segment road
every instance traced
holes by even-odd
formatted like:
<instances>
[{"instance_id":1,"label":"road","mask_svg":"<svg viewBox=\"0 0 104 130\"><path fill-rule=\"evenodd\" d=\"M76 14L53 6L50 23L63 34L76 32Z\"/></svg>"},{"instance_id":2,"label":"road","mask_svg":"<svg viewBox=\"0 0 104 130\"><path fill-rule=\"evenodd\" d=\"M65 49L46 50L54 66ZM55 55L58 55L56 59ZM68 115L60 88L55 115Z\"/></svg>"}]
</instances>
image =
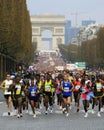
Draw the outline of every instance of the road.
<instances>
[{"instance_id":1,"label":"road","mask_svg":"<svg viewBox=\"0 0 104 130\"><path fill-rule=\"evenodd\" d=\"M0 130L34 130L104 130L104 113L101 113L102 116L100 117L101 118L97 117L97 111L94 115L90 113L89 114L88 118L84 118L84 114L82 110L78 113L75 112L74 104L72 102L72 109L70 111L69 117L66 117L61 111L57 110L56 111L56 106L54 109L53 114L44 115L44 109L42 110L42 114L37 116L34 120L32 116L33 115L24 113L22 118L19 119L15 116L10 116L12 117L7 116L3 116L3 114L7 112L6 104L5 103L2 93L0 89ZM29 110L31 111L30 107Z\"/></svg>"},{"instance_id":2,"label":"road","mask_svg":"<svg viewBox=\"0 0 104 130\"><path fill-rule=\"evenodd\" d=\"M60 55L55 53L47 53L49 52L45 53L46 52L43 53L37 57L38 62L37 67L38 69L42 71L42 70L47 71L48 70L52 71L53 70L58 66L65 66L66 64Z\"/></svg>"}]
</instances>

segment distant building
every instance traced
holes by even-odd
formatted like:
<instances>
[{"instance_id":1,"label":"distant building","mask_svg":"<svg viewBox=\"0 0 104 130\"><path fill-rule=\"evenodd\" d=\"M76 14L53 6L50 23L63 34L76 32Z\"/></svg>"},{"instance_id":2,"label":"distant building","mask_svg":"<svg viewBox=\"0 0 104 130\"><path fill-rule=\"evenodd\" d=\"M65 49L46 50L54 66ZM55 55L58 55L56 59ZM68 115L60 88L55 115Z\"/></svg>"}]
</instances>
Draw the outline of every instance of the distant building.
<instances>
[{"instance_id":1,"label":"distant building","mask_svg":"<svg viewBox=\"0 0 104 130\"><path fill-rule=\"evenodd\" d=\"M70 42L74 41L72 39L77 37L79 30L80 32L80 27L71 27L69 31L69 35L70 43L73 44Z\"/></svg>"},{"instance_id":2,"label":"distant building","mask_svg":"<svg viewBox=\"0 0 104 130\"><path fill-rule=\"evenodd\" d=\"M78 41L77 37L71 39L71 44L78 45Z\"/></svg>"},{"instance_id":3,"label":"distant building","mask_svg":"<svg viewBox=\"0 0 104 130\"><path fill-rule=\"evenodd\" d=\"M80 42L80 43L84 41L91 40L95 38L97 38L97 33L99 29L101 26L102 25L100 25L96 23L97 24L93 24L86 26L88 27L82 27L79 32L77 37Z\"/></svg>"},{"instance_id":4,"label":"distant building","mask_svg":"<svg viewBox=\"0 0 104 130\"><path fill-rule=\"evenodd\" d=\"M65 44L65 16L63 15L46 14L45 14L41 15L35 15L31 16L32 32L32 41L37 44L37 51L46 50L46 51L49 50L49 51L52 50L56 50L60 49L58 47L59 44ZM51 40L50 38L51 36Z\"/></svg>"},{"instance_id":5,"label":"distant building","mask_svg":"<svg viewBox=\"0 0 104 130\"><path fill-rule=\"evenodd\" d=\"M70 34L71 22L70 20L66 20L65 27L65 44L68 45L70 41Z\"/></svg>"},{"instance_id":6,"label":"distant building","mask_svg":"<svg viewBox=\"0 0 104 130\"><path fill-rule=\"evenodd\" d=\"M96 35L99 29L99 25L95 22L97 21L91 20L83 20L82 22L82 26L80 27L71 27L71 20L70 22L68 21L66 22L65 31L66 29L65 38L66 41L64 42L67 44L73 44L77 45L81 44L82 41L90 40L97 37L97 35Z\"/></svg>"},{"instance_id":7,"label":"distant building","mask_svg":"<svg viewBox=\"0 0 104 130\"><path fill-rule=\"evenodd\" d=\"M91 24L95 24L97 22L93 20L83 20L82 22L82 26L87 26Z\"/></svg>"}]
</instances>

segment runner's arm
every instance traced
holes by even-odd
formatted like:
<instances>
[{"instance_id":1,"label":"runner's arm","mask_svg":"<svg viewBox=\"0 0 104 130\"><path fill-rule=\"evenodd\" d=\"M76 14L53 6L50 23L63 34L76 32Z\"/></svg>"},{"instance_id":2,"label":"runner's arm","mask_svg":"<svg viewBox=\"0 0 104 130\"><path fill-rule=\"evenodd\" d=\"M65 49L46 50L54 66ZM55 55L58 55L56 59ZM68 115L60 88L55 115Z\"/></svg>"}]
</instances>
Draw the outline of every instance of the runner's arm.
<instances>
[{"instance_id":1,"label":"runner's arm","mask_svg":"<svg viewBox=\"0 0 104 130\"><path fill-rule=\"evenodd\" d=\"M5 82L6 81L3 81L0 86L0 88L2 88L3 90Z\"/></svg>"}]
</instances>

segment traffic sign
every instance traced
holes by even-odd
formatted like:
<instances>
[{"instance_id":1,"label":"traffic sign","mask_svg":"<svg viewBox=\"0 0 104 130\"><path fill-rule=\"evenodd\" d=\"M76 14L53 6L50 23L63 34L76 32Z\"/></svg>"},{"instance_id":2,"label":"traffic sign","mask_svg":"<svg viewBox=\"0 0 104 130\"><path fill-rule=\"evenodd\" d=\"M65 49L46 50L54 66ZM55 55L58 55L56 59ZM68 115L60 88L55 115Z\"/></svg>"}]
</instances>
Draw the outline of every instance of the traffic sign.
<instances>
[{"instance_id":1,"label":"traffic sign","mask_svg":"<svg viewBox=\"0 0 104 130\"><path fill-rule=\"evenodd\" d=\"M76 62L75 65L80 69L85 69L86 67L86 62Z\"/></svg>"}]
</instances>

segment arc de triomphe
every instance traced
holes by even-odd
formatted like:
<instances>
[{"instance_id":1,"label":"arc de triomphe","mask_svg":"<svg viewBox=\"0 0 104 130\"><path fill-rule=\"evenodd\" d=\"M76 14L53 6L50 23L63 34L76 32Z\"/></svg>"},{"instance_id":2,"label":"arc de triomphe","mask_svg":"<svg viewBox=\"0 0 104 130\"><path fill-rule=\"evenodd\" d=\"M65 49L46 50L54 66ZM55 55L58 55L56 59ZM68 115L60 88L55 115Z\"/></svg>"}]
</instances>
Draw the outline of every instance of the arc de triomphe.
<instances>
[{"instance_id":1,"label":"arc de triomphe","mask_svg":"<svg viewBox=\"0 0 104 130\"><path fill-rule=\"evenodd\" d=\"M37 50L39 51L43 50L42 46L44 46L42 42L42 36L41 36L43 31L46 30L50 30L52 33L52 45L51 50L58 50L58 44L64 44L65 42L65 16L61 15L55 15L46 14L42 15L37 15L31 16L32 30L32 41L35 43L37 43Z\"/></svg>"}]
</instances>

